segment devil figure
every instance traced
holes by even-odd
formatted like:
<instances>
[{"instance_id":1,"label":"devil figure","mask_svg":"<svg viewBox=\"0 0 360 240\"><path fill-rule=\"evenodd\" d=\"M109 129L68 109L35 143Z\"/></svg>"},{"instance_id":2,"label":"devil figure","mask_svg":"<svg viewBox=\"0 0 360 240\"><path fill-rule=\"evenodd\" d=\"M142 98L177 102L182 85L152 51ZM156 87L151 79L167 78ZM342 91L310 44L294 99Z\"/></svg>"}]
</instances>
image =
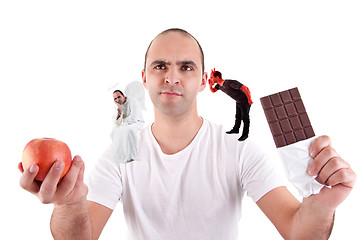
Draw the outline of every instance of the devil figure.
<instances>
[{"instance_id":1,"label":"devil figure","mask_svg":"<svg viewBox=\"0 0 360 240\"><path fill-rule=\"evenodd\" d=\"M236 109L235 122L234 127L229 131L225 133L229 134L238 133L241 125L241 121L245 122L244 123L243 130L241 137L237 140L241 141L245 140L248 136L250 123L249 113L252 103L250 91L246 86L235 80L226 79L228 80L222 79L222 74L214 68L211 73L209 80L210 90L214 93L219 90L223 91L225 93L236 101Z\"/></svg>"}]
</instances>

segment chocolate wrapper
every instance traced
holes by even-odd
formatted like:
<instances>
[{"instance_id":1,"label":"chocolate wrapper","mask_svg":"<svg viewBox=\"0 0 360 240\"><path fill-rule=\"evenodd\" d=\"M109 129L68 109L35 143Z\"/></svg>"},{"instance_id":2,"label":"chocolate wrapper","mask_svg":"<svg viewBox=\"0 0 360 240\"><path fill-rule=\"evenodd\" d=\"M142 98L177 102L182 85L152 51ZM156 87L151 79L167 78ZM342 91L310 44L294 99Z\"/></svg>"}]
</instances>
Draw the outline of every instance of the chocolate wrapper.
<instances>
[{"instance_id":1,"label":"chocolate wrapper","mask_svg":"<svg viewBox=\"0 0 360 240\"><path fill-rule=\"evenodd\" d=\"M301 141L282 147L278 148L278 151L281 157L282 162L289 180L294 186L298 191L300 196L304 197L308 197L313 194L318 194L324 186L315 180L315 178L307 174L306 170L313 160L309 155L309 147L316 137L315 137Z\"/></svg>"}]
</instances>

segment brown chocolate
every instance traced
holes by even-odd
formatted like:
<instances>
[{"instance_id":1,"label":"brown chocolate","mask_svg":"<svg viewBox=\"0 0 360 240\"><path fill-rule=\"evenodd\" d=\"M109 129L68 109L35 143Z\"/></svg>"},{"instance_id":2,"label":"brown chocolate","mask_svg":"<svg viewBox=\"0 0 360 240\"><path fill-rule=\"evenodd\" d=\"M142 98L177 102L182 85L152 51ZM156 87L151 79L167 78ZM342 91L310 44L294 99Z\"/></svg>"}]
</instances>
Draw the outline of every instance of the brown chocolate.
<instances>
[{"instance_id":1,"label":"brown chocolate","mask_svg":"<svg viewBox=\"0 0 360 240\"><path fill-rule=\"evenodd\" d=\"M315 135L299 92L297 88L293 88L288 90L284 91L260 98L261 103L273 137L275 144L277 148L289 145L299 141L313 137Z\"/></svg>"}]
</instances>

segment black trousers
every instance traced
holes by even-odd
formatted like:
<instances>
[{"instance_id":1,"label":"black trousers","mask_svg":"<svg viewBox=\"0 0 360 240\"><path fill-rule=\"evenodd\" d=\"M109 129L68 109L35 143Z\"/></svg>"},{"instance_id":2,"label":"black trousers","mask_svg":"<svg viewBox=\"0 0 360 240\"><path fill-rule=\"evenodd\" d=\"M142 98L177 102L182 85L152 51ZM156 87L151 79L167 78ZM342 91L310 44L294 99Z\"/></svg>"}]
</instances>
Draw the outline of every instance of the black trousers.
<instances>
[{"instance_id":1,"label":"black trousers","mask_svg":"<svg viewBox=\"0 0 360 240\"><path fill-rule=\"evenodd\" d=\"M248 104L248 102L236 102L236 107L235 124L233 128L233 130L239 130L241 125L241 121L245 122L244 123L243 131L242 136L248 136L249 132L250 120L249 113L251 105Z\"/></svg>"}]
</instances>

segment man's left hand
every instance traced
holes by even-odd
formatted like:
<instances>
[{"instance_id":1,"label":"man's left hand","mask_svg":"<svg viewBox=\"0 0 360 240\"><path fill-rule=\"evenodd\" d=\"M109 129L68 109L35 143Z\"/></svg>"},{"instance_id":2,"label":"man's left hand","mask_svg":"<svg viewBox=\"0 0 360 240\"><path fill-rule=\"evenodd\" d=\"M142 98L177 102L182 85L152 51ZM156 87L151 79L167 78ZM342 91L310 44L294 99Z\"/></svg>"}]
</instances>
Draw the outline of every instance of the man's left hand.
<instances>
[{"instance_id":1,"label":"man's left hand","mask_svg":"<svg viewBox=\"0 0 360 240\"><path fill-rule=\"evenodd\" d=\"M322 136L315 139L309 150L311 156L314 160L308 168L308 174L312 176L317 176L316 179L319 183L329 186L322 189L319 194L312 195L309 197L320 202L323 207L329 210L335 210L337 206L345 200L354 187L356 180L356 174L351 168L351 166L341 158L331 145L331 139L327 136Z\"/></svg>"}]
</instances>

